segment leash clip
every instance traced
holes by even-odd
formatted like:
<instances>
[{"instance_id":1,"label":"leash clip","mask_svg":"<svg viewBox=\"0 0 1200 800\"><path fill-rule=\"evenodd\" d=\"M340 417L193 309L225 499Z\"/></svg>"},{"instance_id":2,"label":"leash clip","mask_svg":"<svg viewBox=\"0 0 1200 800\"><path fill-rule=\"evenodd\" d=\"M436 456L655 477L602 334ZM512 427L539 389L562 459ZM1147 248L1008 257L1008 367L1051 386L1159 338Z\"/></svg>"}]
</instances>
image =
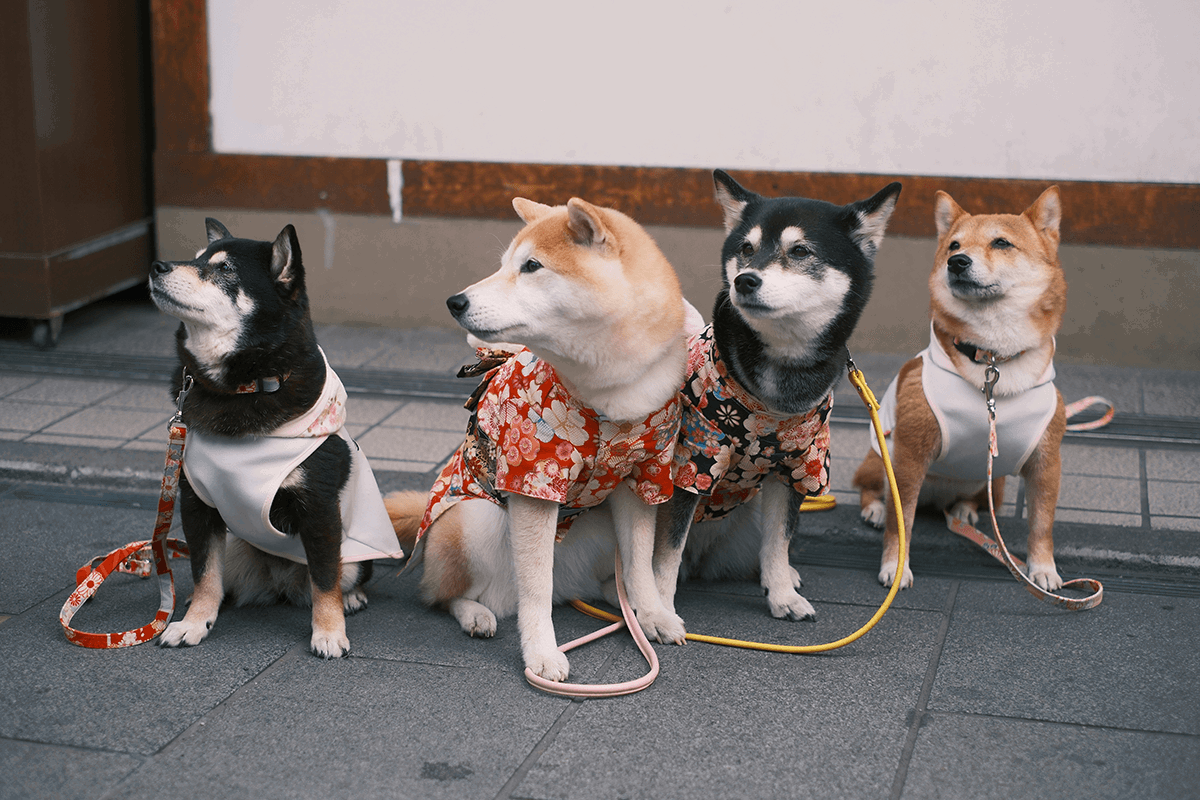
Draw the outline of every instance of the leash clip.
<instances>
[{"instance_id":1,"label":"leash clip","mask_svg":"<svg viewBox=\"0 0 1200 800\"><path fill-rule=\"evenodd\" d=\"M990 419L994 421L996 414L996 402L994 396L994 389L1000 377L1000 373L996 365L996 360L994 355L988 354L988 362L985 372L985 378L983 392L985 396Z\"/></svg>"},{"instance_id":2,"label":"leash clip","mask_svg":"<svg viewBox=\"0 0 1200 800\"><path fill-rule=\"evenodd\" d=\"M175 415L168 423L168 427L183 421L183 408L186 397L194 384L194 379L188 372L186 367L183 367L181 387L176 399L177 409Z\"/></svg>"}]
</instances>

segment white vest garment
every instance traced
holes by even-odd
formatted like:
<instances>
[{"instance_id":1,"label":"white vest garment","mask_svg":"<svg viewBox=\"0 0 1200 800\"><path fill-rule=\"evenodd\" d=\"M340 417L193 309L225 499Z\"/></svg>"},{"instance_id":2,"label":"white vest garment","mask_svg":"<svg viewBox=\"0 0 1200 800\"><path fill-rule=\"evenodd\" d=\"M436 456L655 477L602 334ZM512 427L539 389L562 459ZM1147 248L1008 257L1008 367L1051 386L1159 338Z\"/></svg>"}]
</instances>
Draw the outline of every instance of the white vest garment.
<instances>
[{"instance_id":1,"label":"white vest garment","mask_svg":"<svg viewBox=\"0 0 1200 800\"><path fill-rule=\"evenodd\" d=\"M972 480L986 480L989 427L986 401L983 392L961 377L954 368L953 363L933 333L931 324L931 343L920 355L922 359L922 383L926 398L937 419L941 434L941 451L929 469L929 474ZM1055 373L1052 361L1033 387L1021 394L996 398L997 437L999 454L994 460L993 473L995 477L1018 474L1040 441L1057 408L1057 392L1053 383ZM896 420L897 376L889 385L882 400L879 415L885 431L890 435ZM871 446L878 454L879 446L875 436L870 436Z\"/></svg>"},{"instance_id":2,"label":"white vest garment","mask_svg":"<svg viewBox=\"0 0 1200 800\"><path fill-rule=\"evenodd\" d=\"M372 471L364 453L343 429L345 392L341 382L326 361L326 382L320 399L308 413L265 436L229 437L189 431L186 439L183 470L201 502L218 509L231 534L266 552L300 563L307 563L300 536L286 534L273 527L268 518L271 504L284 478L308 457L332 434L340 435L351 447L351 472L339 499L343 526L341 555L344 562L403 557Z\"/></svg>"}]
</instances>

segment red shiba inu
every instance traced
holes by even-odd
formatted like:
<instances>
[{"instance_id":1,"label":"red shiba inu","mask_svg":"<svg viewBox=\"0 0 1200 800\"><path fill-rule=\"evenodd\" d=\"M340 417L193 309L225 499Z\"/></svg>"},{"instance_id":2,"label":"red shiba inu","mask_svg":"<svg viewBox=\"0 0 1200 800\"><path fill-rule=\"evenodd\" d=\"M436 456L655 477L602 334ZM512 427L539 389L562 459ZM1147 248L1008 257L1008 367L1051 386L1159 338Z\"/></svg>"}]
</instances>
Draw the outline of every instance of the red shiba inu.
<instances>
[{"instance_id":1,"label":"red shiba inu","mask_svg":"<svg viewBox=\"0 0 1200 800\"><path fill-rule=\"evenodd\" d=\"M1066 284L1058 258L1061 209L1058 189L1052 185L1022 214L971 215L944 192L937 192L934 210L939 244L929 283L931 295L931 340L928 348L903 366L885 394L881 412L885 425L892 428L892 455L905 522L911 532L916 506L930 504L975 524L980 506L987 506L988 413L982 391L989 366L1000 372L994 388L999 450L991 488L996 506L1002 503L1005 475L1020 475L1026 481L1029 512L1028 577L1048 592L1063 586L1054 561L1052 532L1061 476L1060 447L1066 424L1063 399L1053 383L1055 339L1066 305ZM886 530L879 581L889 587L897 579L905 589L913 582L910 568L899 575L897 530L890 492L885 493L882 460L871 450L855 474L854 485L860 489L863 519Z\"/></svg>"},{"instance_id":2,"label":"red shiba inu","mask_svg":"<svg viewBox=\"0 0 1200 800\"><path fill-rule=\"evenodd\" d=\"M446 606L469 635L494 635L498 618L517 612L525 665L542 678L561 681L569 675L568 659L557 648L551 617L552 603L578 597L612 597L614 527L630 601L649 637L683 643L684 625L660 600L652 569L655 506L672 496L671 456L679 428L679 397L687 356L684 301L674 271L648 234L626 215L576 199L555 208L519 198L513 206L526 224L510 245L497 272L447 300L454 319L478 341L520 343L492 363L474 400L466 439L427 494L399 493L386 499L401 542L418 541L415 559L423 559L422 594L428 604ZM576 512L602 504L594 514L611 515L614 525L566 530Z\"/></svg>"}]
</instances>

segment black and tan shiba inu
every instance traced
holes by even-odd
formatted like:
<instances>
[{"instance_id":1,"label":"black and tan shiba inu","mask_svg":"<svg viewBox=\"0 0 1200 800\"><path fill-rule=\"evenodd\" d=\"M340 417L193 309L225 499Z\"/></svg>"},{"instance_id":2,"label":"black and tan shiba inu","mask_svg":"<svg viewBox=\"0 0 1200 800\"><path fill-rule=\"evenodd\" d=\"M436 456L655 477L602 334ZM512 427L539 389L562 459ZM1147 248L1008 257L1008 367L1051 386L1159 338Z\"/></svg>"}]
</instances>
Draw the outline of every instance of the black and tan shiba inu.
<instances>
[{"instance_id":1,"label":"black and tan shiba inu","mask_svg":"<svg viewBox=\"0 0 1200 800\"><path fill-rule=\"evenodd\" d=\"M740 578L759 573L773 616L799 619L814 617L813 607L798 592L800 579L787 554L803 497L824 493L828 482L828 417L834 387L846 368L848 340L870 296L875 257L902 186L892 183L871 197L845 206L804 198L766 198L742 187L722 170L714 171L716 197L724 212L725 239L721 255L723 287L715 302L712 327L692 338L688 377L683 386L683 427L675 461L679 490L657 519L655 573L664 602L672 609L677 577Z\"/></svg>"},{"instance_id":2,"label":"black and tan shiba inu","mask_svg":"<svg viewBox=\"0 0 1200 800\"><path fill-rule=\"evenodd\" d=\"M318 346L312 327L299 242L291 224L272 242L234 238L220 222L207 219L207 246L192 261L154 261L149 278L151 297L162 311L181 320L176 347L182 369L174 381L173 392L188 387L181 411L188 431L177 497L195 585L192 602L184 618L167 626L159 641L165 646L196 645L209 634L227 591L240 605L285 599L313 605L311 651L325 658L341 657L349 651L344 614L366 607L363 585L371 575L372 559L402 557L369 464L344 431L346 393Z\"/></svg>"}]
</instances>

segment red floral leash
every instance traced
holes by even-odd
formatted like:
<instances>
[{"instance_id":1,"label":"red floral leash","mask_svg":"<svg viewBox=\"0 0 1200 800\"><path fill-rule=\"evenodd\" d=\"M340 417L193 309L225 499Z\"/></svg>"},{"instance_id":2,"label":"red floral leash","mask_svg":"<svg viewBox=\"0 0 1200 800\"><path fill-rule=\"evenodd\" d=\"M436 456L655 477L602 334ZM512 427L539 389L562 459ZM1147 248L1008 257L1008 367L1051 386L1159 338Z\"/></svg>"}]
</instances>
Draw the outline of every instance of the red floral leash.
<instances>
[{"instance_id":1,"label":"red floral leash","mask_svg":"<svg viewBox=\"0 0 1200 800\"><path fill-rule=\"evenodd\" d=\"M986 399L989 417L989 441L987 471L988 501L995 541L968 523L946 513L947 524L950 530L974 542L1006 566L1013 575L1032 594L1039 599L1072 611L1089 609L1099 605L1103 597L1103 586L1099 581L1088 578L1075 579L1065 582L1062 586L1092 593L1082 598L1072 598L1052 593L1040 587L1028 578L1021 568L1025 566L1024 562L1010 554L999 531L991 488L993 477L993 458L998 455L996 424L996 406L993 391L1000 375L993 357L988 360L983 393ZM1095 402L1107 402L1100 398L1089 397L1073 405L1072 415ZM1105 424L1112 415L1110 403L1110 411L1100 424Z\"/></svg>"},{"instance_id":2,"label":"red floral leash","mask_svg":"<svg viewBox=\"0 0 1200 800\"><path fill-rule=\"evenodd\" d=\"M192 378L185 369L175 415L168 423L169 439L156 521L151 540L134 542L111 552L96 566L97 557L76 572L77 585L60 611L60 620L68 641L86 648L108 649L132 646L152 640L164 630L171 618L175 603L173 578L168 557L188 557L187 544L180 540L166 538L171 526L187 431L182 419L183 402L192 385ZM160 607L153 621L139 628L115 633L99 633L79 631L68 624L75 614L96 592L105 579L115 571L149 577L151 570L151 559L159 581Z\"/></svg>"}]
</instances>

